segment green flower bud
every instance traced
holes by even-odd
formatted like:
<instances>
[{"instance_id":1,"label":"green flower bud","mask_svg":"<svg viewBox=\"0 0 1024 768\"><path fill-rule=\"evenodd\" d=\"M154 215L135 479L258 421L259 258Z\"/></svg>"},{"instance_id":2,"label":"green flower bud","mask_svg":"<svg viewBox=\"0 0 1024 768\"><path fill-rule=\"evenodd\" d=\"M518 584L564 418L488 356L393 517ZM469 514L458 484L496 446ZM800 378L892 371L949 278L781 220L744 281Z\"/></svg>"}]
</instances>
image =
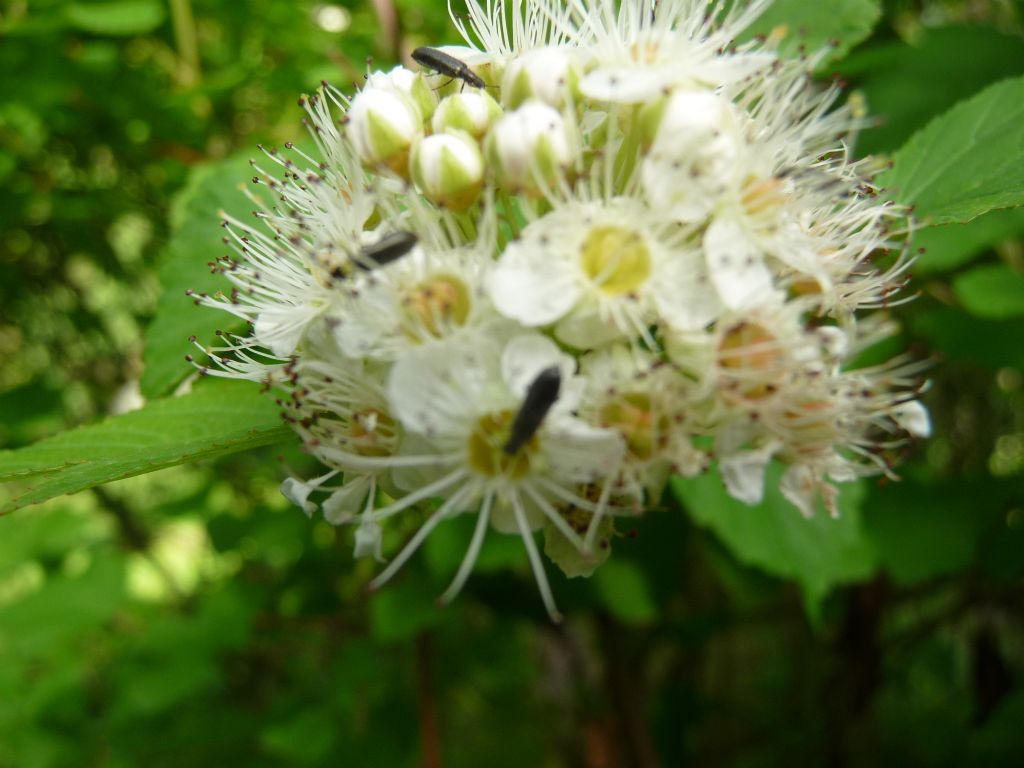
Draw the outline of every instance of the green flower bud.
<instances>
[{"instance_id":1,"label":"green flower bud","mask_svg":"<svg viewBox=\"0 0 1024 768\"><path fill-rule=\"evenodd\" d=\"M375 72L368 77L367 88L385 90L405 97L417 107L424 122L431 118L437 106L438 98L421 73L410 70L401 66L397 66L387 73Z\"/></svg>"},{"instance_id":2,"label":"green flower bud","mask_svg":"<svg viewBox=\"0 0 1024 768\"><path fill-rule=\"evenodd\" d=\"M499 183L512 190L533 193L540 192L541 182L549 185L572 164L573 152L567 127L560 113L551 107L538 101L529 101L514 112L505 115L496 123L487 138L487 153L489 164L494 167Z\"/></svg>"},{"instance_id":3,"label":"green flower bud","mask_svg":"<svg viewBox=\"0 0 1024 768\"><path fill-rule=\"evenodd\" d=\"M413 143L422 133L420 112L407 98L386 90L367 87L355 97L348 112L350 136L360 158L367 166L374 167L385 165L400 175L406 175L410 149Z\"/></svg>"},{"instance_id":4,"label":"green flower bud","mask_svg":"<svg viewBox=\"0 0 1024 768\"><path fill-rule=\"evenodd\" d=\"M442 100L434 114L432 121L432 126L435 133L463 131L480 140L487 132L492 124L503 115L501 108L491 96L482 91L467 91L451 95Z\"/></svg>"},{"instance_id":5,"label":"green flower bud","mask_svg":"<svg viewBox=\"0 0 1024 768\"><path fill-rule=\"evenodd\" d=\"M565 106L567 95L575 99L578 95L578 85L581 76L577 59L568 48L542 48L526 52L509 62L505 70L502 82L502 98L506 107L515 108L532 99L538 100L555 107Z\"/></svg>"},{"instance_id":6,"label":"green flower bud","mask_svg":"<svg viewBox=\"0 0 1024 768\"><path fill-rule=\"evenodd\" d=\"M411 171L413 179L419 190L429 199L437 204L456 211L462 211L474 202L483 184L483 159L476 141L466 133L439 133L425 138L418 143L412 155Z\"/></svg>"}]
</instances>

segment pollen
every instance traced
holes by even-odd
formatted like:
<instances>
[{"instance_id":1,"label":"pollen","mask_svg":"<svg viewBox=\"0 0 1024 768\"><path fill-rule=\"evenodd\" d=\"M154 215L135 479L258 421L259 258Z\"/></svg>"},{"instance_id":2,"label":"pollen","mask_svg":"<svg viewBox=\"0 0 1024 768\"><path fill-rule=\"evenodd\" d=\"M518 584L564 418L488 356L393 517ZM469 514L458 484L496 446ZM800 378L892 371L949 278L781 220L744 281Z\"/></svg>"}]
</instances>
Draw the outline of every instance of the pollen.
<instances>
[{"instance_id":1,"label":"pollen","mask_svg":"<svg viewBox=\"0 0 1024 768\"><path fill-rule=\"evenodd\" d=\"M672 422L667 414L657 412L649 394L641 392L623 393L604 405L600 411L600 422L602 426L614 428L624 437L630 455L638 460L644 461L650 460L667 447Z\"/></svg>"},{"instance_id":2,"label":"pollen","mask_svg":"<svg viewBox=\"0 0 1024 768\"><path fill-rule=\"evenodd\" d=\"M782 426L787 431L789 438L788 442L793 452L799 455L814 455L831 446L837 438L837 415L835 405L827 400L813 400L809 399L784 409L781 415Z\"/></svg>"},{"instance_id":3,"label":"pollen","mask_svg":"<svg viewBox=\"0 0 1024 768\"><path fill-rule=\"evenodd\" d=\"M775 336L760 324L745 321L733 325L723 336L718 347L718 363L735 393L748 400L764 399L775 391L784 374L785 364L782 350Z\"/></svg>"},{"instance_id":4,"label":"pollen","mask_svg":"<svg viewBox=\"0 0 1024 768\"><path fill-rule=\"evenodd\" d=\"M480 419L468 438L468 463L477 473L490 477L503 475L513 480L518 480L529 474L531 466L531 459L538 452L540 443L537 435L533 435L528 441L513 454L509 455L504 449L510 435L515 412L511 410L504 410L487 414Z\"/></svg>"},{"instance_id":5,"label":"pollen","mask_svg":"<svg viewBox=\"0 0 1024 768\"><path fill-rule=\"evenodd\" d=\"M658 61L659 55L659 45L651 41L639 41L630 46L630 56L633 61L638 64L649 65L654 64Z\"/></svg>"},{"instance_id":6,"label":"pollen","mask_svg":"<svg viewBox=\"0 0 1024 768\"><path fill-rule=\"evenodd\" d=\"M588 279L602 292L610 296L620 296L635 292L648 280L652 269L650 254L643 237L636 231L620 227L606 226L593 228L585 238L581 247L581 268Z\"/></svg>"},{"instance_id":7,"label":"pollen","mask_svg":"<svg viewBox=\"0 0 1024 768\"><path fill-rule=\"evenodd\" d=\"M438 275L413 287L405 296L404 305L407 314L416 326L425 330L430 335L436 338L442 338L449 327L463 325L469 316L471 304L469 290L460 278L449 275Z\"/></svg>"},{"instance_id":8,"label":"pollen","mask_svg":"<svg viewBox=\"0 0 1024 768\"><path fill-rule=\"evenodd\" d=\"M397 426L392 418L382 411L370 407L352 414L349 427L349 436L356 452L361 455L378 457L387 456L392 453L394 441L397 434Z\"/></svg>"},{"instance_id":9,"label":"pollen","mask_svg":"<svg viewBox=\"0 0 1024 768\"><path fill-rule=\"evenodd\" d=\"M740 202L748 215L755 218L772 216L782 208L788 200L788 195L781 179L775 177L763 178L751 177L745 182Z\"/></svg>"}]
</instances>

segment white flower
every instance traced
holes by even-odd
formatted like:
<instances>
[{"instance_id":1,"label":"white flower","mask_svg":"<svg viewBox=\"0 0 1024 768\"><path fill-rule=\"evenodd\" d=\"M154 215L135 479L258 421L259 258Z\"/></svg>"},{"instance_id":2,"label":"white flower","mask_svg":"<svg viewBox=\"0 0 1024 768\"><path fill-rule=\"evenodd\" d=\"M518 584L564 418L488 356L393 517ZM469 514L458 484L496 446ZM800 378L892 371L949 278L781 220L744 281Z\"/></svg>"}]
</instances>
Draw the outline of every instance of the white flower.
<instances>
[{"instance_id":1,"label":"white flower","mask_svg":"<svg viewBox=\"0 0 1024 768\"><path fill-rule=\"evenodd\" d=\"M711 444L729 495L751 505L763 499L769 463L782 467L779 489L804 515L837 510L838 484L891 470L899 448L930 432L928 413L920 403L922 366L903 358L870 368L850 369L861 352L894 332L883 312L862 313L896 303L909 267L907 210L882 202L871 177L880 165L851 158L852 135L865 123L855 107L837 106L838 86L820 87L810 75L822 54L778 60L772 40L734 43L768 0L468 0L468 17L452 16L470 47L441 48L480 78L402 68L370 73L364 89L351 99L328 85L303 101L314 152L289 146L254 164L258 229L227 218L225 242L233 253L213 266L231 284L229 292L196 299L245 321L247 331L220 335L202 372L254 381L274 390L284 418L325 472L309 480L287 479L281 490L309 516L319 507L328 523L354 525L356 557L383 557L383 527L398 514L428 517L372 584L386 583L440 523L458 514L476 515L476 527L444 601L465 584L489 529L521 537L546 608L557 615L534 534L543 529L544 551L568 576L589 575L608 555L617 515L638 513L660 495L671 472L690 477L708 470ZM420 52L419 60L445 67L446 60Z\"/></svg>"},{"instance_id":2,"label":"white flower","mask_svg":"<svg viewBox=\"0 0 1024 768\"><path fill-rule=\"evenodd\" d=\"M480 56L502 60L509 58L510 54L518 54L537 48L571 42L577 45L583 41L572 26L571 13L560 0L487 0L483 3L478 0L465 0L465 13L455 11L448 0L449 16L468 45Z\"/></svg>"},{"instance_id":3,"label":"white flower","mask_svg":"<svg viewBox=\"0 0 1024 768\"><path fill-rule=\"evenodd\" d=\"M741 310L771 303L781 303L784 297L774 284L774 275L764 261L763 254L754 242L746 237L742 229L736 222L725 219L715 219L706 230L703 240L708 272L718 295L724 305L733 310Z\"/></svg>"},{"instance_id":4,"label":"white flower","mask_svg":"<svg viewBox=\"0 0 1024 768\"><path fill-rule=\"evenodd\" d=\"M481 247L465 246L457 249L443 243L444 238L438 228L422 223L417 227L425 237L408 255L384 268L360 272L340 286L329 320L335 340L345 354L355 359L397 360L416 347L434 345L442 341L477 332L482 327L495 321L498 317L484 291L484 279L491 265L487 253ZM483 242L488 240L487 233L482 230Z\"/></svg>"},{"instance_id":5,"label":"white flower","mask_svg":"<svg viewBox=\"0 0 1024 768\"><path fill-rule=\"evenodd\" d=\"M672 366L665 365L653 354L618 344L584 356L582 366L589 385L580 408L580 415L588 421L617 431L623 439L625 451L616 490L618 496L632 498L634 508L646 500L656 504L670 472L687 476L696 475L707 467L708 459L692 442L705 432L699 418L700 402L705 394Z\"/></svg>"},{"instance_id":6,"label":"white flower","mask_svg":"<svg viewBox=\"0 0 1024 768\"><path fill-rule=\"evenodd\" d=\"M554 324L557 337L569 344L586 350L617 339L641 338L650 341L648 325L661 319L676 328L702 328L716 316L719 306L709 291L698 251L680 237L678 228L652 214L639 200L621 197L604 203L569 203L528 225L521 237L508 246L488 280L489 294L499 311L525 325L534 327Z\"/></svg>"},{"instance_id":7,"label":"white flower","mask_svg":"<svg viewBox=\"0 0 1024 768\"><path fill-rule=\"evenodd\" d=\"M729 49L739 35L763 10L769 0L737 4L725 14L716 2L711 8L702 0L646 0L618 3L613 0L569 0L577 26L591 42L588 47L597 65L580 82L580 91L593 100L633 104L648 101L676 88L732 86L767 70L775 59L774 55L745 46Z\"/></svg>"},{"instance_id":8,"label":"white flower","mask_svg":"<svg viewBox=\"0 0 1024 768\"><path fill-rule=\"evenodd\" d=\"M282 242L250 228L230 217L225 217L224 226L229 235L225 239L241 257L237 260L225 256L217 262L214 271L225 274L235 287L229 295L198 295L197 303L224 310L251 323L254 331L249 339L236 338L225 347L210 351L217 353L255 349L254 355L262 355L270 365L286 360L292 355L310 324L331 304L331 294L315 278L310 269L311 256L302 243ZM269 355L259 351L260 346L269 351Z\"/></svg>"},{"instance_id":9,"label":"white flower","mask_svg":"<svg viewBox=\"0 0 1024 768\"><path fill-rule=\"evenodd\" d=\"M654 125L645 128L654 130L653 144L642 160L641 171L644 191L650 205L683 222L701 221L714 209L719 197L747 171L739 161L743 142L742 119L732 102L720 95L709 92L676 91L664 103L658 102L646 120Z\"/></svg>"},{"instance_id":10,"label":"white flower","mask_svg":"<svg viewBox=\"0 0 1024 768\"><path fill-rule=\"evenodd\" d=\"M573 375L574 361L541 335L518 335L499 348L481 338L478 343L453 344L405 357L393 367L388 386L389 401L404 428L416 438L402 457L406 466L437 467L434 477L424 481L422 473L406 473L414 484L406 497L374 512L375 519L384 519L425 498L439 496L446 499L375 582L378 586L390 578L440 522L459 513L479 510L478 531L445 599L449 599L460 590L477 556L487 526L522 536L545 606L554 618L557 612L532 533L545 519L581 550L584 543L559 509L565 505L603 515L603 507L580 496L575 489L612 475L622 454L622 443L614 432L585 424L573 415L585 383ZM535 431L511 449L515 425L528 393L542 372L556 370L559 381L557 397L548 407ZM404 485L400 473L395 482Z\"/></svg>"}]
</instances>

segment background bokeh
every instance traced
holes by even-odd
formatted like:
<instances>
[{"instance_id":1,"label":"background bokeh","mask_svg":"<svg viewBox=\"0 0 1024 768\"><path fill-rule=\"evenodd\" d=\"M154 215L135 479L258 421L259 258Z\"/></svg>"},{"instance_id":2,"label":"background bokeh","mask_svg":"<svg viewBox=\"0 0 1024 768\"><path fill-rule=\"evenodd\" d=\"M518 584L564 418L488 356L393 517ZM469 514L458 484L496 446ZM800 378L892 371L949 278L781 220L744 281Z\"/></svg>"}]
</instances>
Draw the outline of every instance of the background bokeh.
<instances>
[{"instance_id":1,"label":"background bokeh","mask_svg":"<svg viewBox=\"0 0 1024 768\"><path fill-rule=\"evenodd\" d=\"M433 605L458 562L472 521L443 525L395 581L374 597L365 593L374 564L351 559L352 533L303 516L280 496L277 485L288 469L306 473L309 462L292 442L133 478L21 510L0 519L0 768L215 766L503 766L599 767L833 765L998 766L1024 763L1024 313L979 297L977 275L995 266L1024 269L1024 208L920 232L915 301L894 309L905 330L892 348L936 361L927 395L937 434L900 457L902 482L870 482L851 490L844 521L805 520L774 496L760 510L727 505L712 483L679 487L615 541L613 557L592 579L569 581L551 571L566 623L552 627L543 611L518 540L493 537L461 599L443 611ZM238 191L257 146L303 139L298 97L325 79L339 85L361 80L367 56L387 67L420 44L456 43L444 3L434 0L383 0L327 5L301 0L0 0L0 448L13 449L137 405L154 371L188 370L181 354L148 358L145 341L162 328L215 328L180 292L210 276L182 270L219 256L218 208L247 207ZM1024 3L1019 0L886 0L873 33L833 68L884 122L861 135L858 152L891 153L934 117L994 81L1024 73Z\"/></svg>"}]
</instances>

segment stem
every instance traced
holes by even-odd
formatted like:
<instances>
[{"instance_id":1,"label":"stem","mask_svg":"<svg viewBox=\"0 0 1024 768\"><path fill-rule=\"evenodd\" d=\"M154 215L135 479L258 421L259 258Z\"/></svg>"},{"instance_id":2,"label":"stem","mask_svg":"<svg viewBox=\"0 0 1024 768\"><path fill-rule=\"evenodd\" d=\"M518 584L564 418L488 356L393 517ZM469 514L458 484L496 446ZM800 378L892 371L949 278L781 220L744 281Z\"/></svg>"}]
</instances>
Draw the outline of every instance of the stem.
<instances>
[{"instance_id":1,"label":"stem","mask_svg":"<svg viewBox=\"0 0 1024 768\"><path fill-rule=\"evenodd\" d=\"M402 36L401 21L393 0L373 0L372 4L381 27L386 44L385 56L389 59L397 60L402 55Z\"/></svg>"},{"instance_id":2,"label":"stem","mask_svg":"<svg viewBox=\"0 0 1024 768\"><path fill-rule=\"evenodd\" d=\"M432 660L433 654L431 633L425 631L418 634L415 641L418 704L423 768L441 768L442 764L441 760L440 741L433 690Z\"/></svg>"},{"instance_id":3,"label":"stem","mask_svg":"<svg viewBox=\"0 0 1024 768\"><path fill-rule=\"evenodd\" d=\"M197 84L200 78L200 66L196 28L190 0L169 0L175 43L179 60L177 79L182 86L191 86Z\"/></svg>"},{"instance_id":4,"label":"stem","mask_svg":"<svg viewBox=\"0 0 1024 768\"><path fill-rule=\"evenodd\" d=\"M658 768L659 763L653 741L645 720L647 711L645 697L638 683L641 677L631 660L636 658L625 646L622 628L610 615L602 612L596 617L603 651L606 684L610 700L622 732L622 747L628 768Z\"/></svg>"},{"instance_id":5,"label":"stem","mask_svg":"<svg viewBox=\"0 0 1024 768\"><path fill-rule=\"evenodd\" d=\"M640 122L636 115L637 110L633 110L635 114L631 114L628 123L630 127L628 132L624 137L614 164L615 178L614 186L616 195L624 193L626 185L634 173L642 139L641 130L639 126Z\"/></svg>"}]
</instances>

